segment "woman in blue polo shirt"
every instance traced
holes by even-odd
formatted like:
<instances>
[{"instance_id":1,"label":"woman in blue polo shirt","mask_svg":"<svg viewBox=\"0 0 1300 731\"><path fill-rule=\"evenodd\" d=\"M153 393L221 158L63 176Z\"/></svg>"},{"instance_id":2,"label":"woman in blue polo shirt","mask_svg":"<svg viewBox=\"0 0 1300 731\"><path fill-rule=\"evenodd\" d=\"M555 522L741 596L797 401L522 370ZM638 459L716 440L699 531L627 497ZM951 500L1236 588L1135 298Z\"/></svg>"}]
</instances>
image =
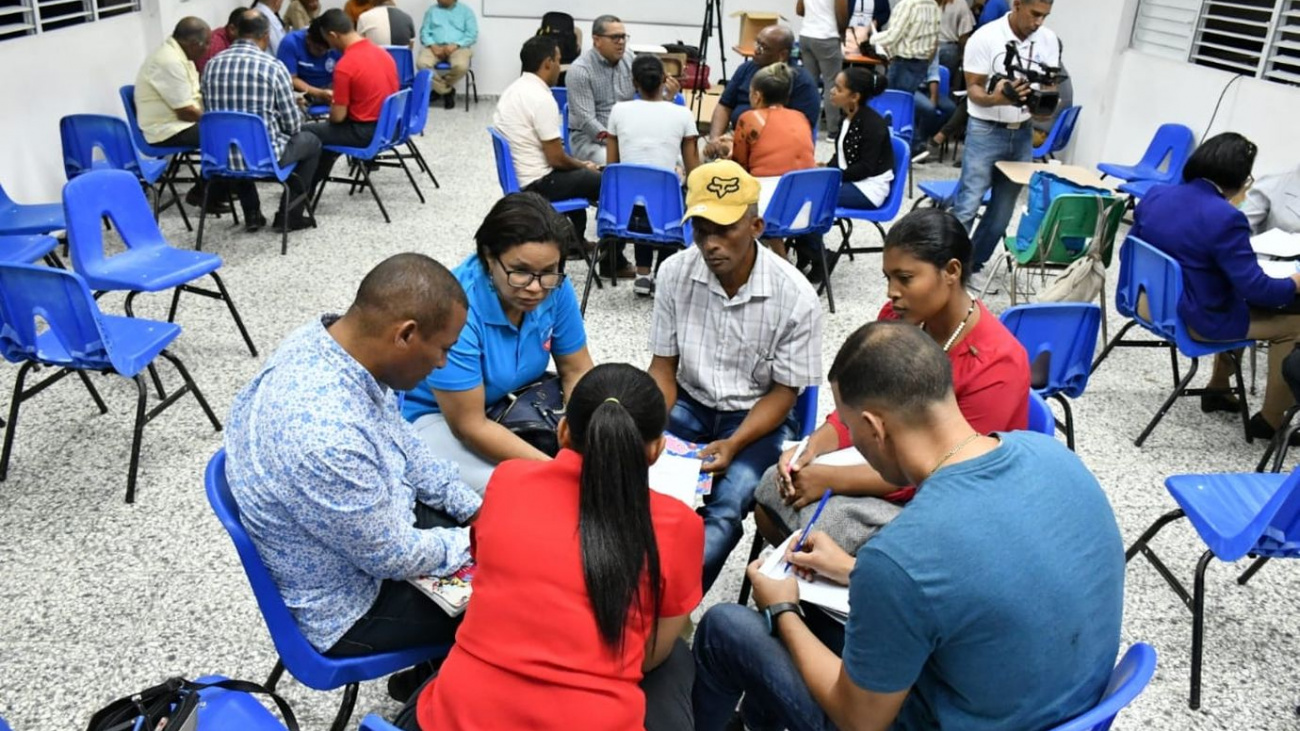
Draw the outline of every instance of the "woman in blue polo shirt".
<instances>
[{"instance_id":1,"label":"woman in blue polo shirt","mask_svg":"<svg viewBox=\"0 0 1300 731\"><path fill-rule=\"evenodd\" d=\"M498 200L475 234L477 251L453 270L469 300L468 320L445 364L407 394L402 412L439 457L458 462L463 480L482 494L496 463L513 458L545 460L549 457L486 416L487 410L510 393L540 379L553 359L566 395L593 364L586 343L585 330L574 289L562 273L565 245L572 231L569 223L555 212L550 203L535 193L515 193Z\"/></svg>"}]
</instances>

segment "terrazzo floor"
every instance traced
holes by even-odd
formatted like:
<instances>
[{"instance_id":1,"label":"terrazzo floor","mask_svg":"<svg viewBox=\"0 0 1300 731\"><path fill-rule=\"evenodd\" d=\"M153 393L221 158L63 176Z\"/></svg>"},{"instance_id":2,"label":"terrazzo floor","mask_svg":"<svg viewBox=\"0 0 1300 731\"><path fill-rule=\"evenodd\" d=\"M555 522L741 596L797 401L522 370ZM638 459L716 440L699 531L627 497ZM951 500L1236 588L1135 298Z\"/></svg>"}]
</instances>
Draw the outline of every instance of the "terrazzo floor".
<instances>
[{"instance_id":1,"label":"terrazzo floor","mask_svg":"<svg viewBox=\"0 0 1300 731\"><path fill-rule=\"evenodd\" d=\"M192 399L184 399L146 428L136 504L123 503L135 387L123 378L100 377L95 380L111 411L100 416L82 387L69 378L24 406L12 464L0 493L0 714L18 731L81 728L94 708L172 675L215 673L261 681L276 658L232 546L205 502L202 469L221 441ZM319 213L319 228L292 234L288 256L280 256L278 234L234 232L226 217L209 226L204 248L224 257L223 275L262 354L251 358L221 303L185 296L178 317L185 333L173 345L224 422L232 398L287 333L322 312L344 310L364 273L387 255L413 249L453 266L473 249L471 235L498 194L488 135L493 103L485 99L469 111L435 109L420 145L443 184L439 191L424 183L428 203L421 206L401 173L384 169L375 176L394 221L386 225L369 196L348 197L343 186L327 189ZM1199 712L1187 709L1190 614L1150 567L1138 561L1128 567L1123 642L1151 642L1159 652L1159 670L1147 691L1119 718L1117 729L1293 729L1300 683L1300 640L1288 613L1300 600L1300 583L1285 562L1273 563L1244 588L1233 582L1246 562L1209 571L1203 704ZM1079 452L1109 494L1127 544L1172 505L1161 480L1177 472L1250 471L1264 448L1243 442L1240 426L1225 415L1203 416L1192 399L1179 403L1140 451L1131 442L1170 388L1167 358L1151 350L1127 349L1116 352L1092 379L1086 395L1075 402ZM648 365L647 336L652 305L625 285L594 292L588 314L589 340L594 359ZM885 297L878 256L868 256L836 269L837 314L825 317L825 363L854 328L874 316ZM288 678L280 685L306 729L327 729L341 694L313 692ZM1188 580L1202 548L1191 528L1182 522L1166 529L1156 544L1173 569ZM735 599L740 581L747 535L704 605ZM363 684L353 725L367 712L394 713L382 682ZM192 248L194 238L169 211L162 224L173 245ZM165 318L165 295L138 297L136 315ZM917 179L957 177L949 163L917 166ZM3 364L0 387L7 391L17 367ZM100 300L106 311L121 312L120 294ZM855 242L876 241L873 229L859 226ZM1009 304L1003 294L988 301L999 312ZM268 217L276 204L266 188L263 205ZM822 389L821 415L830 410L830 393ZM163 368L168 385L178 382L173 371ZM1111 332L1123 323L1111 312ZM576 286L586 274L574 267ZM830 156L824 141L818 159Z\"/></svg>"}]
</instances>

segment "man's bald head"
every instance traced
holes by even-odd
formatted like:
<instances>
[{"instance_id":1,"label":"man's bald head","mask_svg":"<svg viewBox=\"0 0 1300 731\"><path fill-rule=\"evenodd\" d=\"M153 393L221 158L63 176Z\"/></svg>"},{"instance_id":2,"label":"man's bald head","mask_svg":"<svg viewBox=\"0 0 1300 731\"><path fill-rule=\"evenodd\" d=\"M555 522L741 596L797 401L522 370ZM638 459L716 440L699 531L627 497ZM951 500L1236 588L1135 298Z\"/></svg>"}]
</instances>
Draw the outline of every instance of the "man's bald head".
<instances>
[{"instance_id":1,"label":"man's bald head","mask_svg":"<svg viewBox=\"0 0 1300 731\"><path fill-rule=\"evenodd\" d=\"M268 37L270 29L269 22L263 14L255 9L248 9L239 15L236 25L237 38L241 40L257 41Z\"/></svg>"},{"instance_id":2,"label":"man's bald head","mask_svg":"<svg viewBox=\"0 0 1300 731\"><path fill-rule=\"evenodd\" d=\"M420 332L426 335L438 331L456 308L468 309L468 301L461 285L445 266L425 255L416 253L404 253L392 256L380 263L363 278L348 314L357 318L367 326L367 330L378 333L394 324L407 321L416 321Z\"/></svg>"},{"instance_id":3,"label":"man's bald head","mask_svg":"<svg viewBox=\"0 0 1300 731\"><path fill-rule=\"evenodd\" d=\"M202 19L190 16L181 19L174 28L172 37L183 50L188 58L193 61L202 57L207 51L212 33L207 23Z\"/></svg>"},{"instance_id":4,"label":"man's bald head","mask_svg":"<svg viewBox=\"0 0 1300 731\"><path fill-rule=\"evenodd\" d=\"M850 335L836 356L827 379L836 386L841 401L855 410L892 414L904 421L912 423L924 422L932 408L951 399L953 392L951 364L946 354L933 339L917 326L896 321L877 321L865 325Z\"/></svg>"},{"instance_id":5,"label":"man's bald head","mask_svg":"<svg viewBox=\"0 0 1300 731\"><path fill-rule=\"evenodd\" d=\"M788 62L793 49L795 36L789 27L774 24L765 27L756 35L753 60L760 68L779 62Z\"/></svg>"}]
</instances>

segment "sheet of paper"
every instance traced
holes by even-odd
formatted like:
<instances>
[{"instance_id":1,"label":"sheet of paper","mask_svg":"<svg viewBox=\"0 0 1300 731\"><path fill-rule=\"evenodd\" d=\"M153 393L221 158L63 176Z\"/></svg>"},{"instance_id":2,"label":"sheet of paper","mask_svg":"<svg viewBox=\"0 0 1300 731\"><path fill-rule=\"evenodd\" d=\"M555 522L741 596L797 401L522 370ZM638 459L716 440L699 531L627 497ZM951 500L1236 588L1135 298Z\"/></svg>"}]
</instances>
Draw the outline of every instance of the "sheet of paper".
<instances>
[{"instance_id":1,"label":"sheet of paper","mask_svg":"<svg viewBox=\"0 0 1300 731\"><path fill-rule=\"evenodd\" d=\"M1251 245L1258 256L1282 259L1293 259L1300 258L1300 234L1290 233L1274 228L1251 238Z\"/></svg>"},{"instance_id":2,"label":"sheet of paper","mask_svg":"<svg viewBox=\"0 0 1300 731\"><path fill-rule=\"evenodd\" d=\"M821 465L834 466L850 466L866 464L866 460L855 447L847 448L824 454L816 458L813 463ZM799 441L785 441L782 447L783 452L797 447Z\"/></svg>"},{"instance_id":3,"label":"sheet of paper","mask_svg":"<svg viewBox=\"0 0 1300 731\"><path fill-rule=\"evenodd\" d=\"M649 469L649 482L651 489L679 500L692 509L696 508L697 487L699 483L700 471L703 464L702 460L673 455L665 451Z\"/></svg>"},{"instance_id":4,"label":"sheet of paper","mask_svg":"<svg viewBox=\"0 0 1300 731\"><path fill-rule=\"evenodd\" d=\"M1265 275L1276 279L1288 278L1292 275L1300 271L1300 263L1292 259L1270 259L1260 258L1258 261L1261 268Z\"/></svg>"},{"instance_id":5,"label":"sheet of paper","mask_svg":"<svg viewBox=\"0 0 1300 731\"><path fill-rule=\"evenodd\" d=\"M800 578L797 579L801 600L822 606L845 615L849 612L849 589L819 577L811 581ZM760 570L766 576L776 579L782 579L792 574L786 567L784 558L787 548L799 538L800 532L796 532L768 555Z\"/></svg>"}]
</instances>

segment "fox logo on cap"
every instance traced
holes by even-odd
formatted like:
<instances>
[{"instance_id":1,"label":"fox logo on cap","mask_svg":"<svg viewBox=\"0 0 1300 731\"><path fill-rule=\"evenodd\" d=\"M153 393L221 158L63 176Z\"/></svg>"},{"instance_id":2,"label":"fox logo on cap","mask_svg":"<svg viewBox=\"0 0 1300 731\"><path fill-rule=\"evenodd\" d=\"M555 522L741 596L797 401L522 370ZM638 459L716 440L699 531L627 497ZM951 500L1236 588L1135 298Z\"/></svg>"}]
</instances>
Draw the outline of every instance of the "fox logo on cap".
<instances>
[{"instance_id":1,"label":"fox logo on cap","mask_svg":"<svg viewBox=\"0 0 1300 731\"><path fill-rule=\"evenodd\" d=\"M713 177L706 187L708 191L714 193L718 199L722 199L726 194L736 192L740 190L740 179L736 177L729 178Z\"/></svg>"}]
</instances>

